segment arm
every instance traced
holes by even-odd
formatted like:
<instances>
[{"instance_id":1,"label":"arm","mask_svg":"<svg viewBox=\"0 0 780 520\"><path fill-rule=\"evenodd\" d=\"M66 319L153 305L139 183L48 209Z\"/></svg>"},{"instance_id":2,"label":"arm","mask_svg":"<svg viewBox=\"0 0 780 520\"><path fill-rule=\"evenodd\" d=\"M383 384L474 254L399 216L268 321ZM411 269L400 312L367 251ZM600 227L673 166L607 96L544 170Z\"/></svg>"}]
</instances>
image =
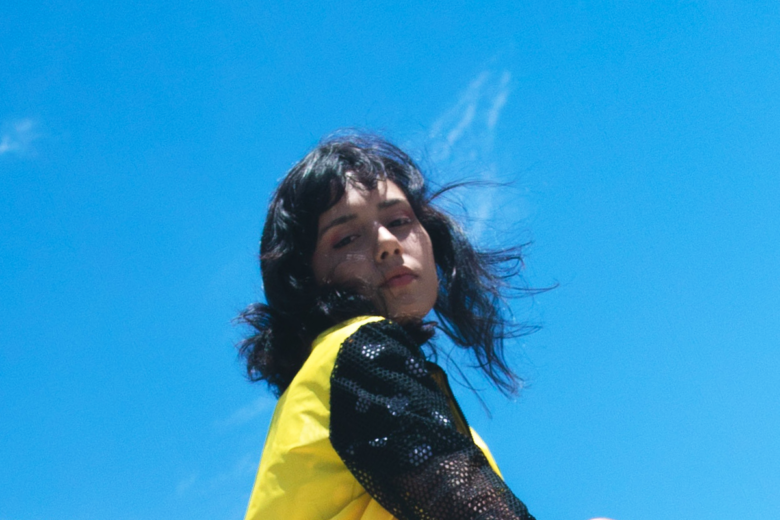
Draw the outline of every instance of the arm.
<instances>
[{"instance_id":1,"label":"arm","mask_svg":"<svg viewBox=\"0 0 780 520\"><path fill-rule=\"evenodd\" d=\"M526 508L492 469L481 450L474 444L467 429L463 431L462 419L454 414L445 394L430 375L421 351L400 326L389 321L366 324L343 343L331 377L331 415L330 436L333 447L362 486L384 507L401 520L533 520Z\"/></svg>"}]
</instances>

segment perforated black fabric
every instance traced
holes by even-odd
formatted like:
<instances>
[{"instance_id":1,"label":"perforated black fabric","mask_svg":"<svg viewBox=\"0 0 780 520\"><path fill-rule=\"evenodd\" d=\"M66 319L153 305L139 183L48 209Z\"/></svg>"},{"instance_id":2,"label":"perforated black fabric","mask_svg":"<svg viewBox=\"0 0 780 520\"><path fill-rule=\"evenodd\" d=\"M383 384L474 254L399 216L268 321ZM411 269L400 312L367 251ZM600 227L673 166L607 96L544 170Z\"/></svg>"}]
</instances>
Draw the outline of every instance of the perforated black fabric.
<instances>
[{"instance_id":1,"label":"perforated black fabric","mask_svg":"<svg viewBox=\"0 0 780 520\"><path fill-rule=\"evenodd\" d=\"M364 325L342 344L331 379L331 443L346 465L367 492L400 520L534 520L526 508L492 469L481 450L474 444L466 423L453 400L449 402L446 381L439 387L431 372L440 370L437 366L426 362L419 345L397 324L386 320Z\"/></svg>"}]
</instances>

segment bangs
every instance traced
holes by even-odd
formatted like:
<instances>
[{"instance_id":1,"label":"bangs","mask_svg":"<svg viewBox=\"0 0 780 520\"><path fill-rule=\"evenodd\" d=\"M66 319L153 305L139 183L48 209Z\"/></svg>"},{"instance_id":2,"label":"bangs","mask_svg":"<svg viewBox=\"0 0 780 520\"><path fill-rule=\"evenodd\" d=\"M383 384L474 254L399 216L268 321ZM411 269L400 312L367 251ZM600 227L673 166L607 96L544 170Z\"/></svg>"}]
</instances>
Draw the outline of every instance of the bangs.
<instances>
[{"instance_id":1,"label":"bangs","mask_svg":"<svg viewBox=\"0 0 780 520\"><path fill-rule=\"evenodd\" d=\"M362 190L371 191L375 189L380 181L392 180L406 193L407 187L402 176L397 174L404 168L390 158L379 156L368 157L363 150L355 149L354 154L342 149L336 153L328 154L317 161L316 168L311 168L304 172L302 177L303 189L298 193L312 195L314 198L304 202L312 211L317 213L317 217L338 203L343 196L348 186Z\"/></svg>"}]
</instances>

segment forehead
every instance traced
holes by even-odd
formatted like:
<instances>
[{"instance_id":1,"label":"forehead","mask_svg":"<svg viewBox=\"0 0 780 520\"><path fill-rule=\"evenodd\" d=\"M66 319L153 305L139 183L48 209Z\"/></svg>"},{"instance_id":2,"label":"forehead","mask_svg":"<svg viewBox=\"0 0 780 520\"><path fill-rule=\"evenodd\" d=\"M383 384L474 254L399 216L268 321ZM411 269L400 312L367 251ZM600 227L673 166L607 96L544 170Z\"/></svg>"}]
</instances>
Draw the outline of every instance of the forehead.
<instances>
[{"instance_id":1,"label":"forehead","mask_svg":"<svg viewBox=\"0 0 780 520\"><path fill-rule=\"evenodd\" d=\"M358 183L347 183L344 194L336 204L324 212L320 217L320 223L329 218L335 218L346 214L355 213L365 209L374 208L378 206L383 202L390 200L398 200L407 201L407 198L400 187L392 181L386 180L379 180L375 189L370 190Z\"/></svg>"}]
</instances>

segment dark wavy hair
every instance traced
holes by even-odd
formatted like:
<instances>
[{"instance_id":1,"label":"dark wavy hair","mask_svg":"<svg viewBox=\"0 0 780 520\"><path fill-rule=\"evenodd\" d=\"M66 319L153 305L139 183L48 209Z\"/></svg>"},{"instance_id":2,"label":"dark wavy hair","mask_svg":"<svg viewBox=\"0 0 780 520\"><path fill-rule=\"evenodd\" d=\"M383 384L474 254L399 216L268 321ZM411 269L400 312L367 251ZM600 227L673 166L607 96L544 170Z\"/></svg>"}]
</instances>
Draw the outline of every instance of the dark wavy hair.
<instances>
[{"instance_id":1,"label":"dark wavy hair","mask_svg":"<svg viewBox=\"0 0 780 520\"><path fill-rule=\"evenodd\" d=\"M253 333L238 344L240 356L245 358L249 380L267 382L277 395L283 393L308 357L312 341L326 329L347 319L361 315L382 314L369 299L346 287L319 286L312 271L312 258L315 250L319 216L339 201L349 183L359 183L367 189L374 189L380 180L392 181L403 191L420 222L430 236L439 278L438 298L434 308L439 323L404 323L407 330L423 341L431 338L435 324L459 347L471 350L479 367L496 387L506 394L516 393L522 381L508 365L504 355L504 339L527 333L532 327L513 325L508 320L504 294L511 290L522 266L521 246L500 250L482 251L475 248L455 221L432 203L436 198L458 185L449 185L435 192L430 191L418 166L406 153L380 137L364 134L347 134L325 139L287 173L272 197L260 242L260 261L266 303L253 303L237 319L251 327Z\"/></svg>"}]
</instances>

